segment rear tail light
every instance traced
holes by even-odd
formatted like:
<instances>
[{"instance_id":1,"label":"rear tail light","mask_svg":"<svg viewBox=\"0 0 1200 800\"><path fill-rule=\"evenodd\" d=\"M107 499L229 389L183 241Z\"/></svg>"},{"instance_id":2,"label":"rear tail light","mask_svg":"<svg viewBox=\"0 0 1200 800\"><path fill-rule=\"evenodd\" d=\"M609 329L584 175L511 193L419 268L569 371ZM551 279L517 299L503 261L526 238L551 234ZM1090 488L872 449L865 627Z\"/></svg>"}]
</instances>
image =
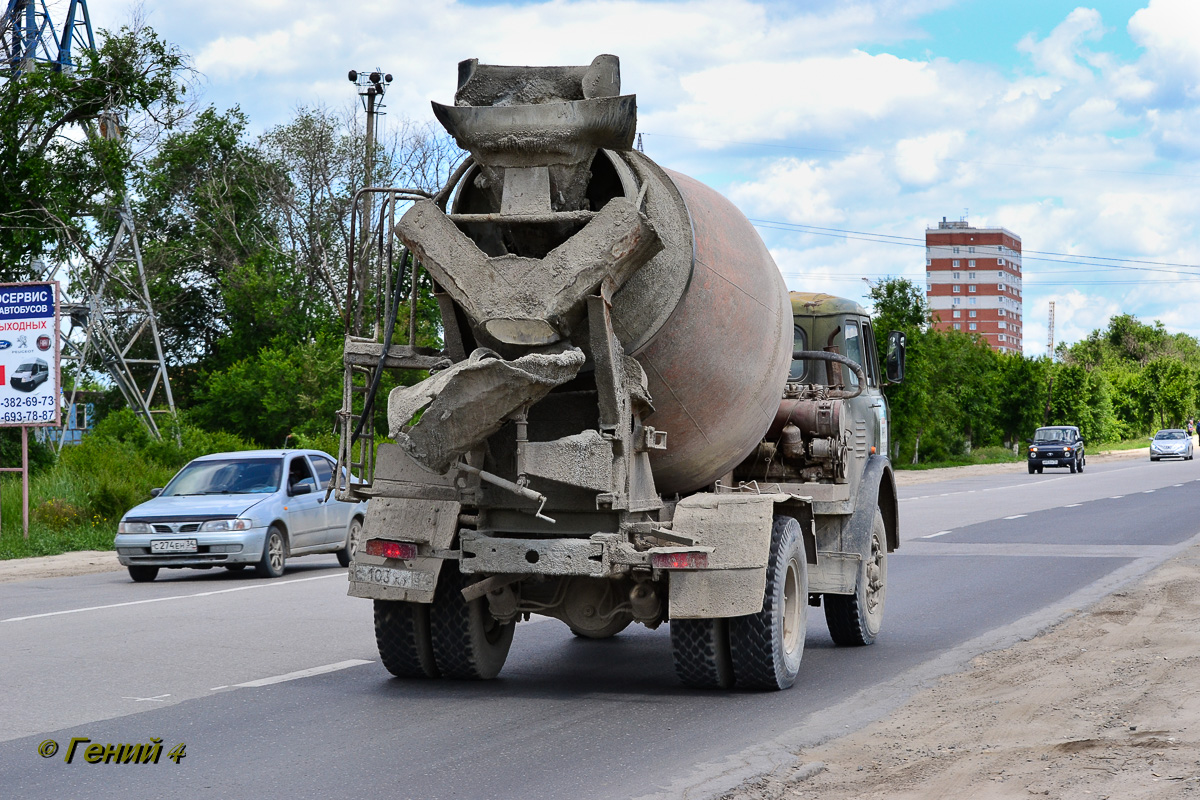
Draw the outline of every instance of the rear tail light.
<instances>
[{"instance_id":1,"label":"rear tail light","mask_svg":"<svg viewBox=\"0 0 1200 800\"><path fill-rule=\"evenodd\" d=\"M656 569L703 569L708 567L708 552L672 552L670 553L652 553L651 558L652 567Z\"/></svg>"},{"instance_id":2,"label":"rear tail light","mask_svg":"<svg viewBox=\"0 0 1200 800\"><path fill-rule=\"evenodd\" d=\"M417 544L379 539L369 539L366 543L365 552L370 555L393 559L409 560L417 557Z\"/></svg>"}]
</instances>

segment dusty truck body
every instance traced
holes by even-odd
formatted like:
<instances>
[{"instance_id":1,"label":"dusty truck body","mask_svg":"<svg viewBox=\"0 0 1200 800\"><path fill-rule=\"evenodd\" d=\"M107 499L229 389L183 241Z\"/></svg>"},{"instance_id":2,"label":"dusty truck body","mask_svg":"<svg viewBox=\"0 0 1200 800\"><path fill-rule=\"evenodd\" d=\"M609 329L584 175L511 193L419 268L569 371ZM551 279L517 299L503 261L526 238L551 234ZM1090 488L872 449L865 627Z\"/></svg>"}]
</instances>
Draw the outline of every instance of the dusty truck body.
<instances>
[{"instance_id":1,"label":"dusty truck body","mask_svg":"<svg viewBox=\"0 0 1200 800\"><path fill-rule=\"evenodd\" d=\"M347 336L341 464L363 471L363 482L340 485L339 498L371 498L363 538L349 569L350 595L374 600L377 643L385 667L400 677L492 678L504 664L517 622L534 614L557 617L581 637L608 638L635 621L653 628L669 621L676 673L686 685L785 688L796 681L810 606L824 605L830 630L840 644L868 644L878 632L886 588L886 553L899 544L895 492L887 451L887 411L869 320L860 307L825 296L791 295L750 222L718 193L633 151L636 98L621 94L618 59L603 55L586 67L501 67L462 62L454 106L433 105L436 116L470 156L436 197L415 199L391 230L403 246L394 286L427 272L441 309L445 345L441 353L392 342L393 318L382 337ZM382 369L430 369L424 382L392 390L385 403L392 442L373 450L366 425ZM902 350L889 369L902 369Z\"/></svg>"}]
</instances>

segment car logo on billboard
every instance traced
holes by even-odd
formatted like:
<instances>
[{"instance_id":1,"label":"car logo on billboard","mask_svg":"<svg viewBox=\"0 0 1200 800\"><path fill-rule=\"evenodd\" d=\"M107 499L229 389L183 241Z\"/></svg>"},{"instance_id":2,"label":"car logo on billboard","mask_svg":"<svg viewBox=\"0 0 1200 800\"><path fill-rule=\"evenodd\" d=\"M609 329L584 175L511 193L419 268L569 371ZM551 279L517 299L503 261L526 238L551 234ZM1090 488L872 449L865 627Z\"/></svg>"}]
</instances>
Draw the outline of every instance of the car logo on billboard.
<instances>
[{"instance_id":1,"label":"car logo on billboard","mask_svg":"<svg viewBox=\"0 0 1200 800\"><path fill-rule=\"evenodd\" d=\"M9 340L0 340L0 350L11 348L12 344Z\"/></svg>"},{"instance_id":2,"label":"car logo on billboard","mask_svg":"<svg viewBox=\"0 0 1200 800\"><path fill-rule=\"evenodd\" d=\"M40 335L36 342L38 350L45 351L51 348L51 340L49 336L45 335Z\"/></svg>"}]
</instances>

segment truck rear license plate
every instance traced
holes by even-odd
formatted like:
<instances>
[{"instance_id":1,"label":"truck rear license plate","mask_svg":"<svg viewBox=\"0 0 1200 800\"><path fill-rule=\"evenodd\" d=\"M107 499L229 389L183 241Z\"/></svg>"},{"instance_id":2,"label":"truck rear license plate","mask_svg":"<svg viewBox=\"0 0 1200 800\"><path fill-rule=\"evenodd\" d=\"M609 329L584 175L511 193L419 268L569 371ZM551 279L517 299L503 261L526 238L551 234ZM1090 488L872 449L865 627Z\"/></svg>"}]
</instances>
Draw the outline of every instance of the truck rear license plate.
<instances>
[{"instance_id":1,"label":"truck rear license plate","mask_svg":"<svg viewBox=\"0 0 1200 800\"><path fill-rule=\"evenodd\" d=\"M1041 463L1043 466L1048 465L1057 465L1058 462L1057 459L1043 459Z\"/></svg>"},{"instance_id":2,"label":"truck rear license plate","mask_svg":"<svg viewBox=\"0 0 1200 800\"><path fill-rule=\"evenodd\" d=\"M365 565L355 565L354 581L376 584L389 587L408 588L430 591L434 589L434 579L431 573Z\"/></svg>"},{"instance_id":3,"label":"truck rear license plate","mask_svg":"<svg viewBox=\"0 0 1200 800\"><path fill-rule=\"evenodd\" d=\"M196 553L198 548L196 539L170 539L168 540L152 540L150 548L151 553Z\"/></svg>"}]
</instances>

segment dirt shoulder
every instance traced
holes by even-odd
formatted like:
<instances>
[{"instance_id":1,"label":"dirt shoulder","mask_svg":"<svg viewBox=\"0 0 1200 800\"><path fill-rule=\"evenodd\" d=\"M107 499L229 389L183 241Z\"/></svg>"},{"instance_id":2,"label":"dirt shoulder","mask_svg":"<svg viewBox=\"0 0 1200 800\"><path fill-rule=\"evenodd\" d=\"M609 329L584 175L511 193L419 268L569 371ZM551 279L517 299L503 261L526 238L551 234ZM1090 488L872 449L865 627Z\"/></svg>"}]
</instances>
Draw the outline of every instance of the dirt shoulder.
<instances>
[{"instance_id":1,"label":"dirt shoulder","mask_svg":"<svg viewBox=\"0 0 1200 800\"><path fill-rule=\"evenodd\" d=\"M1157 800L1200 796L1200 679L1200 545L1196 545L1142 578L1027 642L976 657L965 672L947 676L884 718L852 734L800 752L798 765L781 774L745 785L724 797L739 800L856 800L872 798L895 800L1026 798Z\"/></svg>"},{"instance_id":2,"label":"dirt shoulder","mask_svg":"<svg viewBox=\"0 0 1200 800\"><path fill-rule=\"evenodd\" d=\"M77 551L53 556L4 560L0 561L0 583L57 577L62 577L120 570L124 569L118 562L116 553L112 551Z\"/></svg>"}]
</instances>

